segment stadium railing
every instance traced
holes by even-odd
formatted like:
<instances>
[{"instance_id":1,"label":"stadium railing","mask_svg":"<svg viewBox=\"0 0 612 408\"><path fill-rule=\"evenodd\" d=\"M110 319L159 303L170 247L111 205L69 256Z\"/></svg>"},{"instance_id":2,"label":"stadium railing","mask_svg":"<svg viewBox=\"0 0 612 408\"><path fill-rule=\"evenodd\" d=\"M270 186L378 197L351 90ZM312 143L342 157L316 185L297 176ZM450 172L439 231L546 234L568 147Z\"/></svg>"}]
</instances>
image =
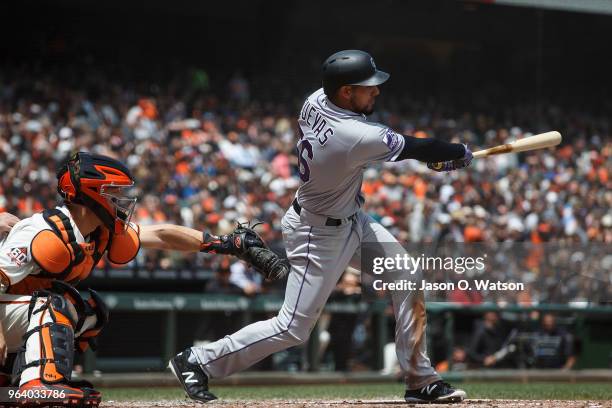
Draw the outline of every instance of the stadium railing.
<instances>
[{"instance_id":1,"label":"stadium railing","mask_svg":"<svg viewBox=\"0 0 612 408\"><path fill-rule=\"evenodd\" d=\"M213 312L233 312L240 315L240 321L244 324L252 323L254 314L270 314L278 311L284 299L277 295L262 295L252 298L234 295L122 292L101 293L111 310L111 315L128 313L133 317L153 314L161 321L162 329L160 338L161 346L157 355L133 358L127 357L98 356L90 350L84 357L84 372L99 370L107 372L120 371L140 371L163 370L168 360L180 350L177 340L178 320L181 314L188 313L203 317ZM494 304L465 305L445 302L426 302L430 322L436 319L442 319L447 354L450 358L455 342L455 327L459 319L468 316L477 316L489 311L525 316L534 311L566 314L574 317L575 336L581 340L582 351L577 368L609 368L609 361L600 356L612 356L612 343L608 334L612 317L612 306L581 306L546 304L531 306L508 305L504 307ZM329 302L324 311L332 313L370 313L372 320L372 367L377 370L383 368L383 348L390 338L388 320L393 318L385 313L388 305L384 299L372 302ZM318 344L318 325L314 329L306 348L304 367L309 371L319 371ZM121 342L121 337L110 332L103 340ZM142 333L143 339L150 338L152 333Z\"/></svg>"}]
</instances>

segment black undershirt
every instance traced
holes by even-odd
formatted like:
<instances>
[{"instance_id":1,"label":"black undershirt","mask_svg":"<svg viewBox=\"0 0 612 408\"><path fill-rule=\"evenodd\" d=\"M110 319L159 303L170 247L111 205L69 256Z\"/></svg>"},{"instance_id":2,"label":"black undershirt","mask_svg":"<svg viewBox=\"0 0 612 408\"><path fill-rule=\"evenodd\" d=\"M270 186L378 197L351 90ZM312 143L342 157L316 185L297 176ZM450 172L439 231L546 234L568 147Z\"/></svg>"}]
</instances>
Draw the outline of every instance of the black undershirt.
<instances>
[{"instance_id":1,"label":"black undershirt","mask_svg":"<svg viewBox=\"0 0 612 408\"><path fill-rule=\"evenodd\" d=\"M403 136L405 141L404 148L396 160L397 161L408 159L415 159L423 162L432 163L459 159L463 157L465 153L465 147L459 143L451 143L431 138L417 138L410 136Z\"/></svg>"}]
</instances>

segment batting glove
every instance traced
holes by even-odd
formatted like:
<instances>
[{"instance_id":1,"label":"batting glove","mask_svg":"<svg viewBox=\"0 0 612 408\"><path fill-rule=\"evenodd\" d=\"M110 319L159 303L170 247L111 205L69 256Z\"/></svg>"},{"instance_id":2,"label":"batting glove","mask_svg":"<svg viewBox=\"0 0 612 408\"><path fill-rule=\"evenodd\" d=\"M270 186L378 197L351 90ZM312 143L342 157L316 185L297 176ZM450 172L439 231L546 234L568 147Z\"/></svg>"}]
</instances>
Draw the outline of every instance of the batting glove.
<instances>
[{"instance_id":1,"label":"batting glove","mask_svg":"<svg viewBox=\"0 0 612 408\"><path fill-rule=\"evenodd\" d=\"M458 159L443 162L431 163L427 163L427 167L435 171L440 172L447 172L463 168L469 166L473 158L473 154L466 144L464 144L465 152L464 156Z\"/></svg>"}]
</instances>

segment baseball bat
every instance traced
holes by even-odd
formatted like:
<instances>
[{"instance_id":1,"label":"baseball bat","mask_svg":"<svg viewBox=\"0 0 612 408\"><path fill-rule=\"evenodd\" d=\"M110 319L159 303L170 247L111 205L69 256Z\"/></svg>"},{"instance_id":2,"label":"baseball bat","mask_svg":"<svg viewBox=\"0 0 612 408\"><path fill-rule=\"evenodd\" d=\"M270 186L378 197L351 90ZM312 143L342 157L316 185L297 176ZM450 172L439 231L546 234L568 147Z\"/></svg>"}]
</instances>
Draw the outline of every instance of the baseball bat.
<instances>
[{"instance_id":1,"label":"baseball bat","mask_svg":"<svg viewBox=\"0 0 612 408\"><path fill-rule=\"evenodd\" d=\"M478 151L473 153L473 158L480 158L495 155L509 153L528 151L550 147L558 145L561 141L562 137L560 133L556 131L551 131L549 132L543 133L517 140L511 143L500 145L490 148Z\"/></svg>"}]
</instances>

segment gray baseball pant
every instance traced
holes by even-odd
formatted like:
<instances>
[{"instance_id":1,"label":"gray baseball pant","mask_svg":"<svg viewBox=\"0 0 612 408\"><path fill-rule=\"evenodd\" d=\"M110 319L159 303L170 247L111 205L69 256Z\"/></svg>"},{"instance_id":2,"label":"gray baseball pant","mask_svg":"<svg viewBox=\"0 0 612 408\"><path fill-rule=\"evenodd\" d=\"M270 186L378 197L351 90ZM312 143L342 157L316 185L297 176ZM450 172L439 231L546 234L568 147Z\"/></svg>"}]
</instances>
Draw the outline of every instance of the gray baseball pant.
<instances>
[{"instance_id":1,"label":"gray baseball pant","mask_svg":"<svg viewBox=\"0 0 612 408\"><path fill-rule=\"evenodd\" d=\"M344 220L341 226L325 226L326 217L313 214L304 209L298 214L291 207L282 219L283 238L291 268L286 288L284 303L276 317L251 324L215 342L191 348L194 354L205 372L212 378L222 378L245 369L274 353L304 343L308 338L320 315L329 296L349 264L360 270L360 248L362 242L387 244L378 247L390 257L395 256L399 243L384 227L362 212ZM420 388L440 379L426 354L426 340L425 336L426 318L422 291L391 291L396 324L395 338L398 360L406 378L408 389ZM412 275L413 281L420 282L421 272ZM396 243L391 254L388 243Z\"/></svg>"}]
</instances>

